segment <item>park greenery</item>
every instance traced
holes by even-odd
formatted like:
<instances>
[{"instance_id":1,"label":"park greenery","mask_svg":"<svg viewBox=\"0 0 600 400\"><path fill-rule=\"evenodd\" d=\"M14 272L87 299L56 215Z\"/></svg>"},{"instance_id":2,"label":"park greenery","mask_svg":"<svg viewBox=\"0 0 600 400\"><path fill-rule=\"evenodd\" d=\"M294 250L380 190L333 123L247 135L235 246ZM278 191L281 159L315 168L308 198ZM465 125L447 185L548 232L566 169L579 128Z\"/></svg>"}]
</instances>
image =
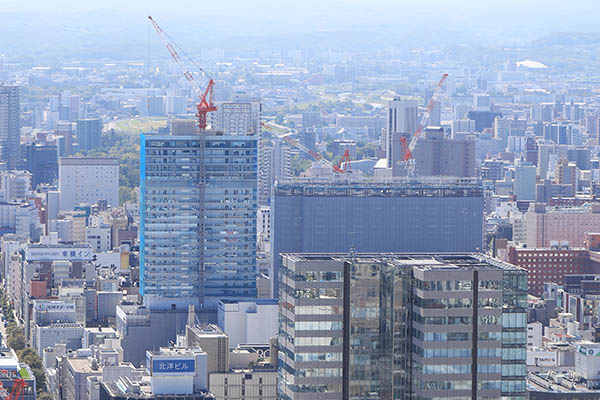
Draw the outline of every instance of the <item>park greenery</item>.
<instances>
[{"instance_id":1,"label":"park greenery","mask_svg":"<svg viewBox=\"0 0 600 400\"><path fill-rule=\"evenodd\" d=\"M136 201L136 188L139 187L140 178L139 167L139 134L127 133L113 129L108 131L103 132L102 141L102 146L96 149L77 154L76 156L97 157L109 157L118 158L120 162L119 193L120 205L128 201Z\"/></svg>"}]
</instances>

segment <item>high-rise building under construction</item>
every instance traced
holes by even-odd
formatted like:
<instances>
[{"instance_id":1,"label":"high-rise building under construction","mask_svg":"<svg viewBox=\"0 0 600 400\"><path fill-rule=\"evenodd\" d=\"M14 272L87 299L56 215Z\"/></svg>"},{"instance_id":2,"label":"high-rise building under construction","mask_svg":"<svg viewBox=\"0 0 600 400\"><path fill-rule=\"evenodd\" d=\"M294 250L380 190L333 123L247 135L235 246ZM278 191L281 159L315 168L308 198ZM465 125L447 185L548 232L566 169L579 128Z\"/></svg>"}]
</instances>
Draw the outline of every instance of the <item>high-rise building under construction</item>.
<instances>
[{"instance_id":1,"label":"high-rise building under construction","mask_svg":"<svg viewBox=\"0 0 600 400\"><path fill-rule=\"evenodd\" d=\"M483 239L483 215L484 201L482 183L475 179L438 178L418 179L397 179L386 181L342 177L338 179L300 179L278 182L274 189L271 220L272 226L272 255L270 276L273 281L273 296L278 296L277 276L281 263L280 254L288 252L410 252L481 252Z\"/></svg>"},{"instance_id":2,"label":"high-rise building under construction","mask_svg":"<svg viewBox=\"0 0 600 400\"><path fill-rule=\"evenodd\" d=\"M140 272L140 291L143 295L145 305L151 309L187 309L189 303L202 309L216 311L218 299L243 299L256 297L256 235L257 185L257 135L231 135L218 131L207 131L175 135L145 134L141 136Z\"/></svg>"}]
</instances>

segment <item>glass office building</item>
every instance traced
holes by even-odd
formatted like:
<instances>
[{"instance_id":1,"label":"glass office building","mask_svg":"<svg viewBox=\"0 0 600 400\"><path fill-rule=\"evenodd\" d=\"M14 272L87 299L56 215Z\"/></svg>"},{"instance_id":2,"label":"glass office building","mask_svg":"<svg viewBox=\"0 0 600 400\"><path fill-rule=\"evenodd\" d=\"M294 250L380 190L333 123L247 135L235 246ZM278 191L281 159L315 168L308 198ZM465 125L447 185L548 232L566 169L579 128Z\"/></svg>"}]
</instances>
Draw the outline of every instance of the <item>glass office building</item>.
<instances>
[{"instance_id":1,"label":"glass office building","mask_svg":"<svg viewBox=\"0 0 600 400\"><path fill-rule=\"evenodd\" d=\"M524 399L526 375L525 355L527 278L525 270L475 254L363 254L347 255L284 253L281 274L279 353L279 398L296 400L341 398L348 399Z\"/></svg>"},{"instance_id":2,"label":"glass office building","mask_svg":"<svg viewBox=\"0 0 600 400\"><path fill-rule=\"evenodd\" d=\"M256 264L257 146L255 137L227 136L211 130L199 135L171 135L141 134L140 235L140 290L146 306L152 309L186 308L190 303L201 309L216 310L218 298L242 299L256 297Z\"/></svg>"}]
</instances>

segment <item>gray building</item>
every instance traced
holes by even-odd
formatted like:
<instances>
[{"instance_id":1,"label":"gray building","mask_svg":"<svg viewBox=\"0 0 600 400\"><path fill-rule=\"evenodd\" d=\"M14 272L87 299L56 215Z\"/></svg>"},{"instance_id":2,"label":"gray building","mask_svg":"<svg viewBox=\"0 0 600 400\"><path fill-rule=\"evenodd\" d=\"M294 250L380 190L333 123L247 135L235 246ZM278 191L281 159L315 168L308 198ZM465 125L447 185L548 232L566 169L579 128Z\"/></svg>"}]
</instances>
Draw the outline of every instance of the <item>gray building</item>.
<instances>
[{"instance_id":1,"label":"gray building","mask_svg":"<svg viewBox=\"0 0 600 400\"><path fill-rule=\"evenodd\" d=\"M413 155L417 175L422 176L441 176L472 177L476 176L475 148L476 144L475 140L463 139L447 139L444 135L444 129L438 126L434 127L428 127L423 134L418 140Z\"/></svg>"},{"instance_id":2,"label":"gray building","mask_svg":"<svg viewBox=\"0 0 600 400\"><path fill-rule=\"evenodd\" d=\"M20 109L19 86L13 85L0 85L0 161L6 164L9 170L16 169L19 161L20 129Z\"/></svg>"},{"instance_id":3,"label":"gray building","mask_svg":"<svg viewBox=\"0 0 600 400\"><path fill-rule=\"evenodd\" d=\"M356 254L351 255L290 253L284 255L281 282L279 351L279 398L284 400L323 399L481 399L485 398L526 399L526 366L525 362L526 340L527 276L525 270L476 254Z\"/></svg>"},{"instance_id":4,"label":"gray building","mask_svg":"<svg viewBox=\"0 0 600 400\"><path fill-rule=\"evenodd\" d=\"M92 150L101 146L102 121L98 118L94 118L92 119L82 119L77 121L77 125L76 132L80 150L87 151Z\"/></svg>"},{"instance_id":5,"label":"gray building","mask_svg":"<svg viewBox=\"0 0 600 400\"><path fill-rule=\"evenodd\" d=\"M280 262L280 253L293 252L349 252L353 249L360 252L469 252L482 250L483 236L483 190L479 180L442 178L417 180L397 179L385 182L352 178L354 180L298 179L275 184L271 217L272 247L271 273L274 283L274 297L278 294L277 279Z\"/></svg>"},{"instance_id":6,"label":"gray building","mask_svg":"<svg viewBox=\"0 0 600 400\"><path fill-rule=\"evenodd\" d=\"M388 102L387 111L387 121L385 141L387 164L387 168L392 168L403 156L400 139L402 136L410 138L417 128L418 122L418 104L416 100L408 100L396 98Z\"/></svg>"}]
</instances>

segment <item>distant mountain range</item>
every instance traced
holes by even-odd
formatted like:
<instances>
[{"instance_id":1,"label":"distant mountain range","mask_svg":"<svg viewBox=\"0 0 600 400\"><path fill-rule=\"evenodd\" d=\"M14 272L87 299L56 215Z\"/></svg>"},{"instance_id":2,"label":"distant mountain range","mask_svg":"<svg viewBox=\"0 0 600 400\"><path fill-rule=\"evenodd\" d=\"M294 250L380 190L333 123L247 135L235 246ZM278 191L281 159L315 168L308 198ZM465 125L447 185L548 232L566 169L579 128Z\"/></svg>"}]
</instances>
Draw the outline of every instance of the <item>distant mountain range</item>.
<instances>
[{"instance_id":1,"label":"distant mountain range","mask_svg":"<svg viewBox=\"0 0 600 400\"><path fill-rule=\"evenodd\" d=\"M600 32L592 32L588 33L582 32L558 32L556 33L548 34L530 43L529 47L561 46L596 46L600 45Z\"/></svg>"}]
</instances>

